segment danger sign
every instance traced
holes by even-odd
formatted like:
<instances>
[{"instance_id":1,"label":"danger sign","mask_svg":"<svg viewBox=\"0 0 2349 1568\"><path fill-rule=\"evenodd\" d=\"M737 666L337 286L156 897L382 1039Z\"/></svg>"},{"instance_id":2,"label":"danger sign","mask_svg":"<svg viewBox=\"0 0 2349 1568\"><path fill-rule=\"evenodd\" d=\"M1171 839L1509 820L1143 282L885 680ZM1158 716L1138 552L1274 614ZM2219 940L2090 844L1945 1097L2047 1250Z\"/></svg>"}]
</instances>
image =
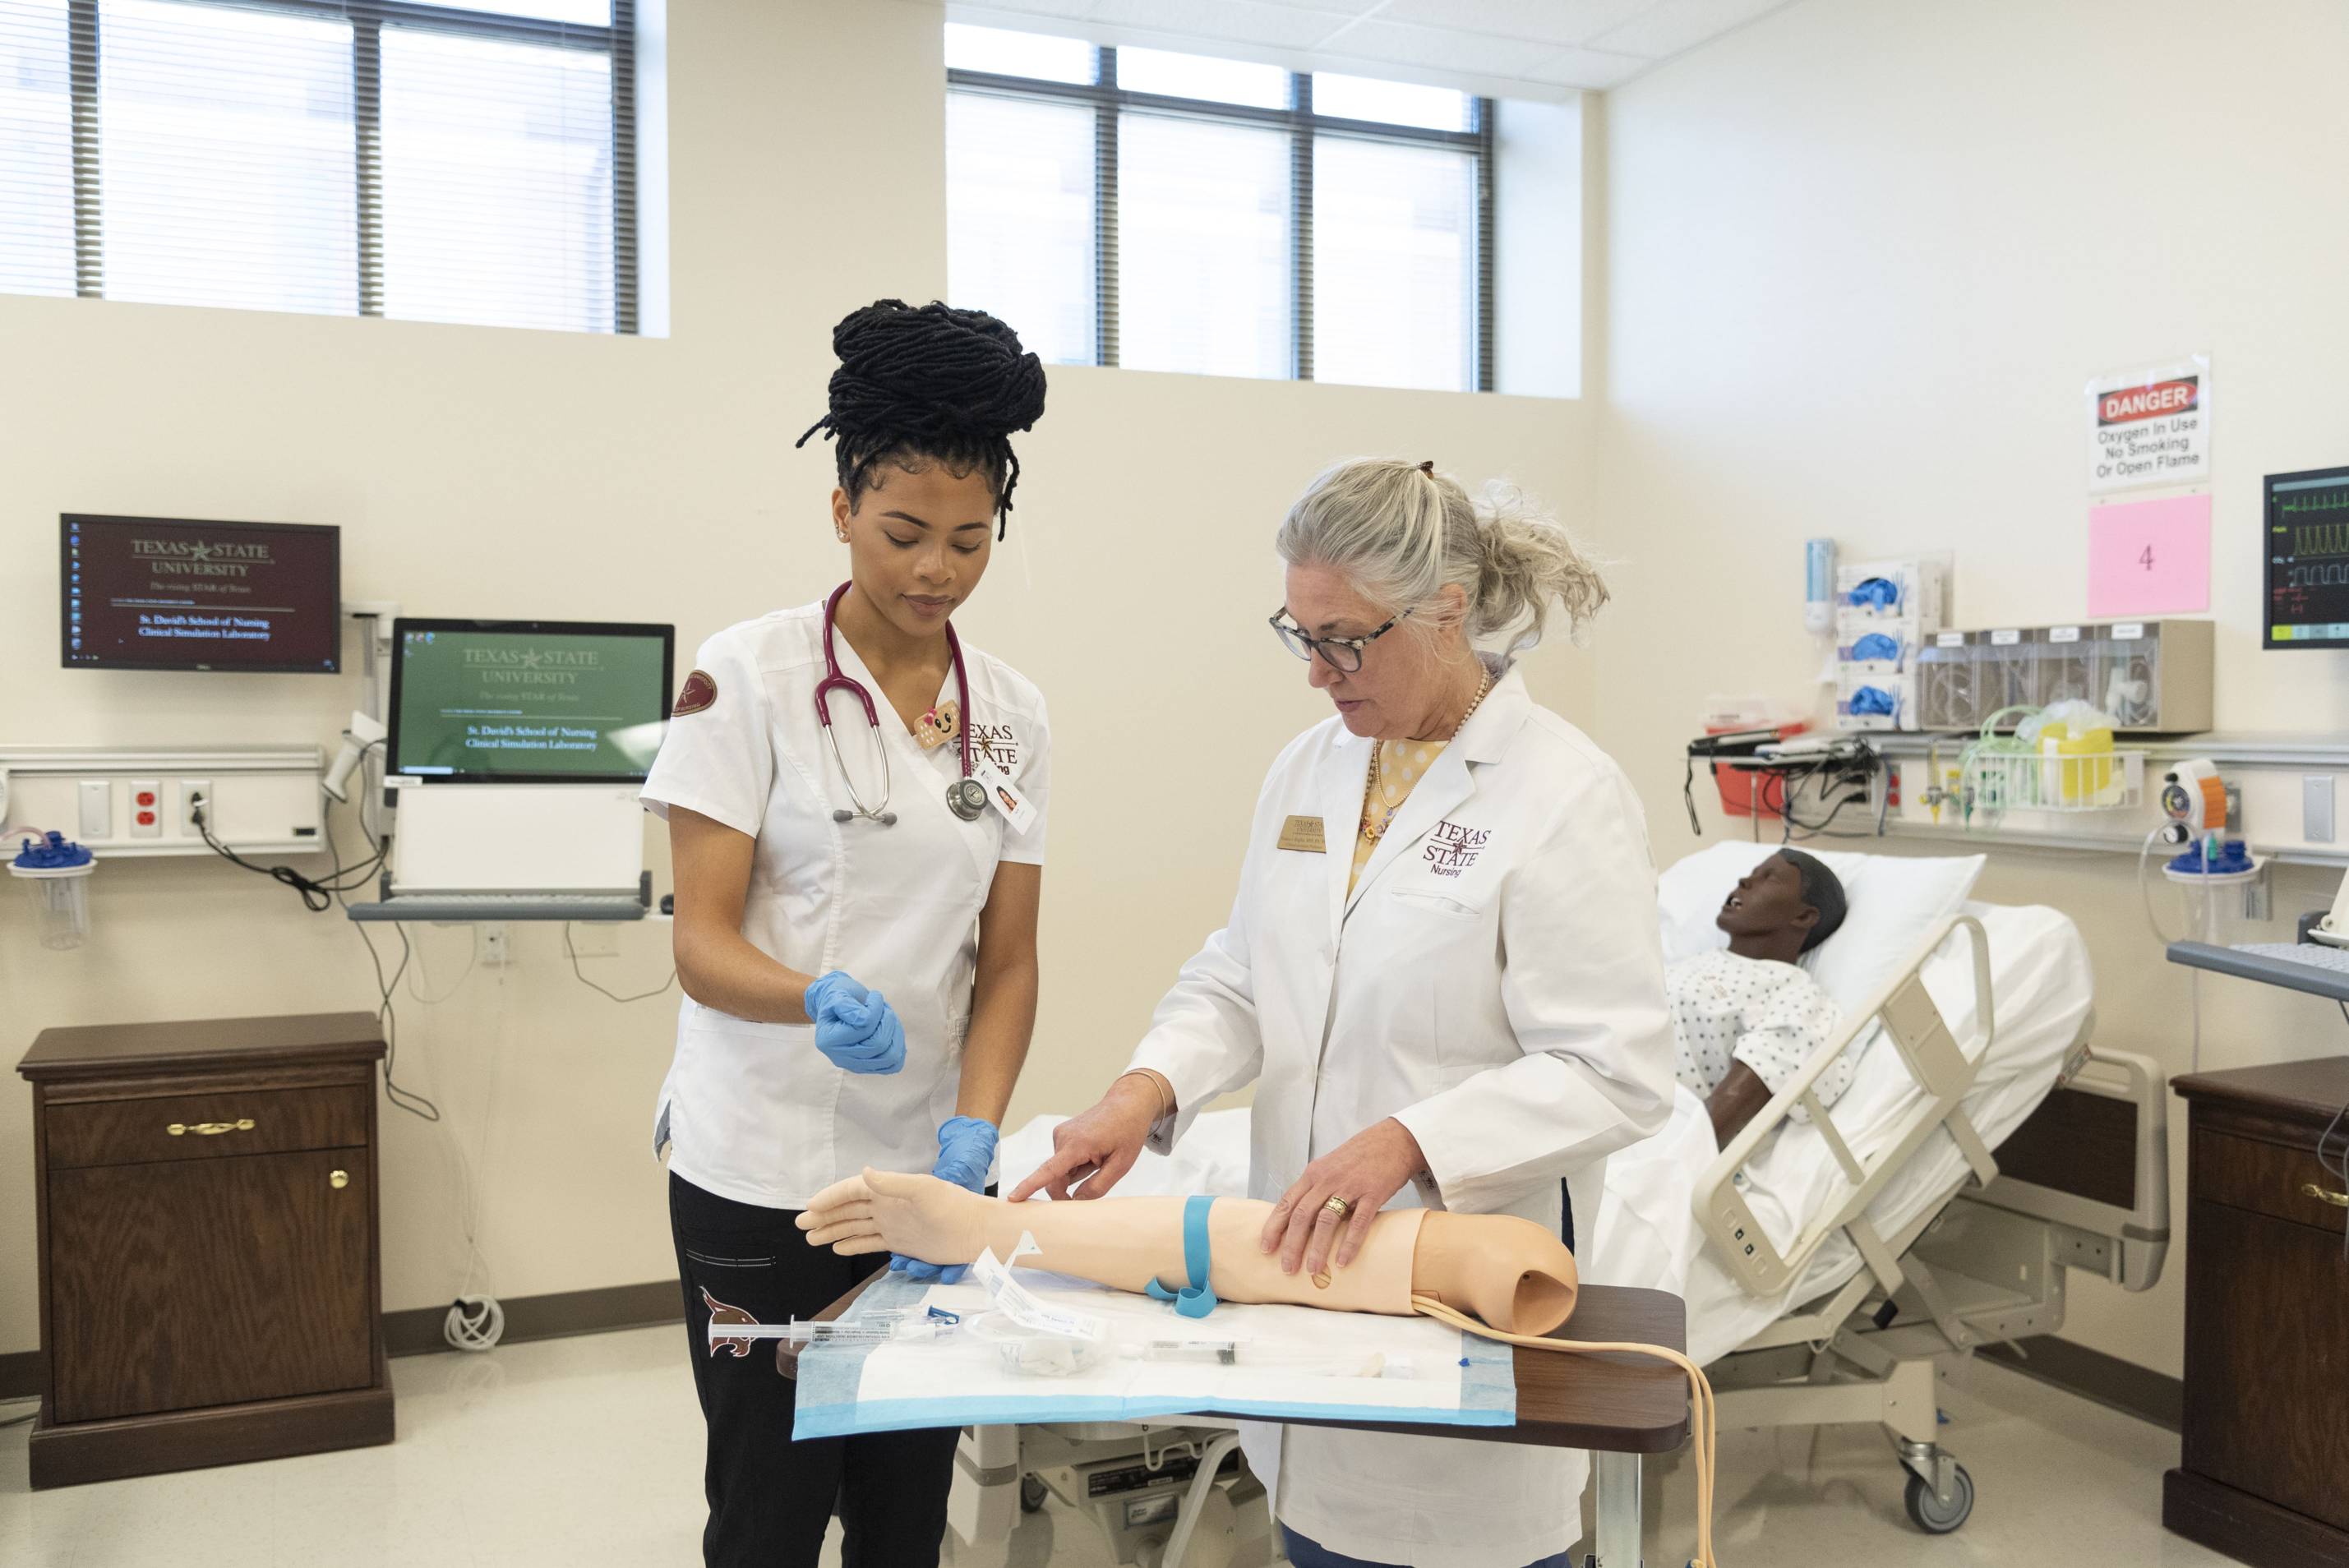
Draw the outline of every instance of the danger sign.
<instances>
[{"instance_id":1,"label":"danger sign","mask_svg":"<svg viewBox=\"0 0 2349 1568\"><path fill-rule=\"evenodd\" d=\"M2094 493L2148 486L2193 484L2207 480L2209 471L2209 380L2208 356L2198 356L2187 362L2122 373L2089 383L2090 464L2089 490Z\"/></svg>"},{"instance_id":2,"label":"danger sign","mask_svg":"<svg viewBox=\"0 0 2349 1568\"><path fill-rule=\"evenodd\" d=\"M2100 425L2112 425L2158 417L2197 407L2199 377L2186 377L2152 386L2106 394L2101 398L2097 415Z\"/></svg>"}]
</instances>

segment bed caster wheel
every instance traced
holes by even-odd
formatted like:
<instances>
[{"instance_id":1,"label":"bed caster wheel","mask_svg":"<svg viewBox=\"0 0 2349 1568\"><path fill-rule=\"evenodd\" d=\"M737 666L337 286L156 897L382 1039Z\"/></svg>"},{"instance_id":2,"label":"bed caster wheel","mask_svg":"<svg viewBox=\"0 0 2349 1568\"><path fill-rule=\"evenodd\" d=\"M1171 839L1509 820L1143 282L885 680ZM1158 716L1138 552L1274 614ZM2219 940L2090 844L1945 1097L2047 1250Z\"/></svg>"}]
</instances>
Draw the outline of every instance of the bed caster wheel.
<instances>
[{"instance_id":1,"label":"bed caster wheel","mask_svg":"<svg viewBox=\"0 0 2349 1568\"><path fill-rule=\"evenodd\" d=\"M1970 1515L1974 1501L1974 1489L1969 1473L1961 1464L1955 1466L1951 1498L1944 1503L1923 1479L1912 1474L1908 1480L1905 1497L1906 1511L1916 1525L1927 1534L1945 1534L1958 1530Z\"/></svg>"},{"instance_id":2,"label":"bed caster wheel","mask_svg":"<svg viewBox=\"0 0 2349 1568\"><path fill-rule=\"evenodd\" d=\"M1044 1481L1033 1475L1024 1475L1020 1478L1019 1501L1020 1511L1031 1514L1039 1511L1044 1507L1048 1493Z\"/></svg>"}]
</instances>

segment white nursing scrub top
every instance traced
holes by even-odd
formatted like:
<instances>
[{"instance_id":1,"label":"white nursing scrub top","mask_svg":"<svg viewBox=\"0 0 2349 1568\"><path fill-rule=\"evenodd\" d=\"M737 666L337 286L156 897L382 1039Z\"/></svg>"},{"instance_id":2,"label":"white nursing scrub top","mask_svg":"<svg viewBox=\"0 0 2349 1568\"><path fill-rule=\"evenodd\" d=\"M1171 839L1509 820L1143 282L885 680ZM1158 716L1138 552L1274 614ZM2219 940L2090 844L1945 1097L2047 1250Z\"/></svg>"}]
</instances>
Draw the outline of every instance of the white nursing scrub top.
<instances>
[{"instance_id":1,"label":"white nursing scrub top","mask_svg":"<svg viewBox=\"0 0 2349 1568\"><path fill-rule=\"evenodd\" d=\"M1042 863L1049 779L1049 729L1040 693L1004 663L964 643L973 756L999 766L1038 810L1029 831L1017 834L993 808L966 824L946 805L946 787L961 773L957 745L922 749L843 634L833 636L841 671L871 691L888 758L895 825L832 817L853 802L816 717L814 690L825 673L821 603L733 625L703 644L640 798L658 816L682 806L756 840L741 934L761 952L810 976L838 969L883 995L905 1025L907 1056L895 1075L849 1074L817 1052L812 1026L746 1021L686 998L680 1007L676 1055L659 1096L653 1143L670 1146L670 1172L723 1198L771 1208L800 1209L821 1189L865 1167L926 1173L936 1161L936 1128L955 1112L962 1047L971 1014L978 918L999 861ZM835 689L830 703L841 758L866 802L883 809L875 735L854 693ZM949 670L937 700L957 699Z\"/></svg>"}]
</instances>

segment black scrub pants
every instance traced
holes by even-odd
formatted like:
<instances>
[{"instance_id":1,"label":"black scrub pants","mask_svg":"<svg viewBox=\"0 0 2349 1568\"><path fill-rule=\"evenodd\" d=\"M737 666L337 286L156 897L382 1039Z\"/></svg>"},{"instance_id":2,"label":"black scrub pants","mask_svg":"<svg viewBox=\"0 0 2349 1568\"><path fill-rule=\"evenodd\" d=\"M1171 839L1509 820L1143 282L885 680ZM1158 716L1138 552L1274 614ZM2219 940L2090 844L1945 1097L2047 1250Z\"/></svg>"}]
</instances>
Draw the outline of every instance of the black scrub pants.
<instances>
[{"instance_id":1,"label":"black scrub pants","mask_svg":"<svg viewBox=\"0 0 2349 1568\"><path fill-rule=\"evenodd\" d=\"M942 1541L957 1431L939 1429L794 1442L792 1438L796 1384L777 1372L773 1342L753 1341L747 1357L708 1345L709 1300L742 1310L761 1325L812 1316L888 1261L886 1253L847 1258L809 1245L793 1223L799 1212L740 1203L670 1175L669 1202L694 1377L708 1430L705 1488L710 1514L703 1534L703 1558L709 1568L814 1568L835 1503L844 1526L843 1568L936 1568Z\"/></svg>"}]
</instances>

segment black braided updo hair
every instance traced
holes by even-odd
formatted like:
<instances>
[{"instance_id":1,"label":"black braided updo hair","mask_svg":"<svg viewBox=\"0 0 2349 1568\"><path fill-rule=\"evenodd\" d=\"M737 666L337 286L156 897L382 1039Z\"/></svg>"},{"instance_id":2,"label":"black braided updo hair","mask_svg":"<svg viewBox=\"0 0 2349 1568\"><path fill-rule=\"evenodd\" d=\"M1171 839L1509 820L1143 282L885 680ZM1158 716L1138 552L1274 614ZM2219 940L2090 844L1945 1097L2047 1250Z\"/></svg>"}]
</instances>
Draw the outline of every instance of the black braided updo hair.
<instances>
[{"instance_id":1,"label":"black braided updo hair","mask_svg":"<svg viewBox=\"0 0 2349 1568\"><path fill-rule=\"evenodd\" d=\"M1020 467L1008 438L1031 428L1044 410L1046 382L1041 364L1006 323L983 311L952 308L937 301L914 308L897 299L883 299L851 313L833 328L833 346L840 364L829 380L829 409L795 444L796 449L821 431L833 437L839 483L854 508L882 462L936 461L959 476L984 469L997 498L998 538L1002 538Z\"/></svg>"}]
</instances>

